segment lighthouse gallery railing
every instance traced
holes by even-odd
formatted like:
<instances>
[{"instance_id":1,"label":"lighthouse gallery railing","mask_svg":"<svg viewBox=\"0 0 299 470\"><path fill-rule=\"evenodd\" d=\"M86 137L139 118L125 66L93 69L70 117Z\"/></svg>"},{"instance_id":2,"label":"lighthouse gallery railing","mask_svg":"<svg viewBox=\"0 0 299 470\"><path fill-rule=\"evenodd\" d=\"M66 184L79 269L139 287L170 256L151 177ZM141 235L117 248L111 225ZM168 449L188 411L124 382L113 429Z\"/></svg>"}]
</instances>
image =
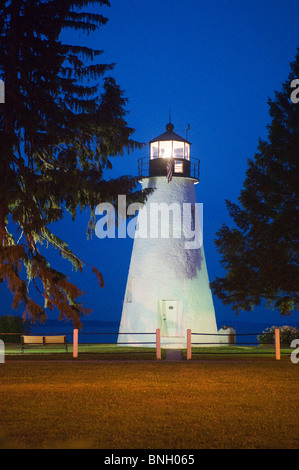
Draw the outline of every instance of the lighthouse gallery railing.
<instances>
[{"instance_id":1,"label":"lighthouse gallery railing","mask_svg":"<svg viewBox=\"0 0 299 470\"><path fill-rule=\"evenodd\" d=\"M149 177L150 173L150 161L148 157L143 157L139 159L138 160L138 174L139 178L145 178ZM190 177L199 180L200 178L200 160L192 157L188 162L190 162ZM182 176L184 175L175 174L174 172L174 176ZM166 159L165 161L165 176L166 174Z\"/></svg>"}]
</instances>

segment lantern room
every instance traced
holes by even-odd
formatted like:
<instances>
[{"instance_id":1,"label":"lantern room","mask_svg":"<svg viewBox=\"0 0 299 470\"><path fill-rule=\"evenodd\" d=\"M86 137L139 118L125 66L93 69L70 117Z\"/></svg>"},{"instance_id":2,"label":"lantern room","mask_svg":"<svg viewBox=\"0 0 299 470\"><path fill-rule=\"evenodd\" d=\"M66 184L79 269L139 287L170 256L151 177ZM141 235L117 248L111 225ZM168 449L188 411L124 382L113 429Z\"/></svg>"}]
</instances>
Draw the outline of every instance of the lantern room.
<instances>
[{"instance_id":1,"label":"lantern room","mask_svg":"<svg viewBox=\"0 0 299 470\"><path fill-rule=\"evenodd\" d=\"M150 159L163 158L169 159L170 158L176 158L190 160L190 143L186 140L181 137L177 134L173 132L174 128L173 124L169 123L166 127L166 132L154 139L149 142L150 146Z\"/></svg>"},{"instance_id":2,"label":"lantern room","mask_svg":"<svg viewBox=\"0 0 299 470\"><path fill-rule=\"evenodd\" d=\"M174 126L171 122L166 125L166 132L165 132L149 142L150 154L149 161L147 158L143 158L138 161L139 165L139 177L148 177L166 176L166 166L169 159L172 163L172 175L180 177L190 177L199 180L199 160L190 157L190 142L180 136L174 132Z\"/></svg>"}]
</instances>

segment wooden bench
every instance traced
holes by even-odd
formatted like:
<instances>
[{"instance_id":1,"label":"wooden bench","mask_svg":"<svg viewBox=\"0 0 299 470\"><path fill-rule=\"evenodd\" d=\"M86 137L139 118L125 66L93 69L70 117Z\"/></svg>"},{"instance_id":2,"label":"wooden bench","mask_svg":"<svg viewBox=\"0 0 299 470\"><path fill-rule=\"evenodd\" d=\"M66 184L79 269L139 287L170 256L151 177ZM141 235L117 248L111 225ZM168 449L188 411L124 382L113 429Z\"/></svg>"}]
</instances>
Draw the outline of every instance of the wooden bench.
<instances>
[{"instance_id":1,"label":"wooden bench","mask_svg":"<svg viewBox=\"0 0 299 470\"><path fill-rule=\"evenodd\" d=\"M38 336L22 335L21 338L21 353L25 352L24 351L25 346L40 346L38 345L45 347L49 345L65 345L66 353L68 350L68 342L66 336L62 335L56 336Z\"/></svg>"}]
</instances>

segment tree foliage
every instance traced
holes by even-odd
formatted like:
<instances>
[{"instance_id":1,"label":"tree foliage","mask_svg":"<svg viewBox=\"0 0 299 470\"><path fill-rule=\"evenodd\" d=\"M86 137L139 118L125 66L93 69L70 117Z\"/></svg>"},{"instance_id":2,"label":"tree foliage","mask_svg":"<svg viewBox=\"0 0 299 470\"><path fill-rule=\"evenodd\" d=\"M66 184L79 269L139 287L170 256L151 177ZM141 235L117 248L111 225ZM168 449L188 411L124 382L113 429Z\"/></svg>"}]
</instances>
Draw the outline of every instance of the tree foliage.
<instances>
[{"instance_id":1,"label":"tree foliage","mask_svg":"<svg viewBox=\"0 0 299 470\"><path fill-rule=\"evenodd\" d=\"M211 283L212 291L226 304L231 305L238 314L239 309L249 311L265 299L268 307L277 308L284 316L299 308L299 255L298 251L299 231L299 104L290 99L292 91L290 84L294 79L299 77L299 50L292 64L288 80L282 85L281 91L275 93L274 99L268 101L271 121L268 127L268 136L267 141L260 140L257 153L249 162L245 180L237 205L227 201L227 207L234 224L233 229L225 225L217 232L216 247L221 256L221 262L227 274Z\"/></svg>"},{"instance_id":2,"label":"tree foliage","mask_svg":"<svg viewBox=\"0 0 299 470\"><path fill-rule=\"evenodd\" d=\"M61 36L66 27L69 31L91 33L106 23L107 18L99 13L81 11L85 6L109 6L108 0L3 0L0 12L0 77L5 83L5 104L0 104L0 175L1 181L0 204L0 282L6 281L13 295L13 309L24 305L24 317L45 320L45 307L59 310L59 318L72 319L75 325L80 324L80 317L90 312L78 300L84 292L70 282L67 276L52 267L46 257L41 254L40 245L45 242L56 248L61 256L68 258L76 269L82 270L84 263L71 250L65 241L60 239L52 232L51 223L61 220L67 210L75 218L77 210L90 207L92 214L96 205L104 201L116 202L118 194L127 194L128 204L134 200L144 201L144 193L136 190L138 182L136 177L123 176L117 179L104 180L104 171L112 168L111 158L143 146L132 139L133 129L127 126L124 93L109 74L114 64L101 64L96 61L103 51L73 44L62 43ZM23 265L28 278L45 299L44 307L34 300L30 294L26 280L20 273ZM103 279L97 268L93 268L102 287Z\"/></svg>"},{"instance_id":3,"label":"tree foliage","mask_svg":"<svg viewBox=\"0 0 299 470\"><path fill-rule=\"evenodd\" d=\"M21 334L29 334L30 326L28 322L24 322L21 317L9 315L5 315L0 317L0 335L1 340L5 343L21 343ZM18 334L12 334L16 332ZM1 333L6 333L2 335Z\"/></svg>"}]
</instances>

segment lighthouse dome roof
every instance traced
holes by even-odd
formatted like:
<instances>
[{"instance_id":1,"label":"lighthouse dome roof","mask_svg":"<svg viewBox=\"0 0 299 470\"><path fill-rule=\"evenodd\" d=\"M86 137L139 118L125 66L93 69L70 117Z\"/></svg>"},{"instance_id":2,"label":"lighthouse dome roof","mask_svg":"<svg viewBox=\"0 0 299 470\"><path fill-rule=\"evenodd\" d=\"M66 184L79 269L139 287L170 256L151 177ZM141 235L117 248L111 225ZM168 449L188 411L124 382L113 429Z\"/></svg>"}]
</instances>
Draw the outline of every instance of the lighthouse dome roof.
<instances>
[{"instance_id":1,"label":"lighthouse dome roof","mask_svg":"<svg viewBox=\"0 0 299 470\"><path fill-rule=\"evenodd\" d=\"M166 126L166 132L151 140L149 143L150 144L154 142L161 141L175 141L184 142L190 144L190 142L185 139L174 132L174 126L172 123L168 123Z\"/></svg>"}]
</instances>

